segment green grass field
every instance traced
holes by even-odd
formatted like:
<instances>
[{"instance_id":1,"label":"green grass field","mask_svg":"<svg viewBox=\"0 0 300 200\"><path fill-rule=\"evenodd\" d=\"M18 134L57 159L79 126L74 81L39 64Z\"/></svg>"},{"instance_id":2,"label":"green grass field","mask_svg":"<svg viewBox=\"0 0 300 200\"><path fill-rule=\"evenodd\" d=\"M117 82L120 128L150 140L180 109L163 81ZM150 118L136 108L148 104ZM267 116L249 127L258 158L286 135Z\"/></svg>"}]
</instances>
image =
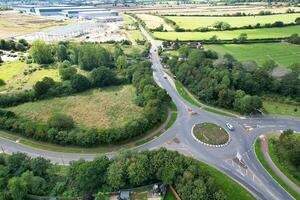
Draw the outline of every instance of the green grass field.
<instances>
[{"instance_id":1,"label":"green grass field","mask_svg":"<svg viewBox=\"0 0 300 200\"><path fill-rule=\"evenodd\" d=\"M133 86L128 85L126 86L110 87L103 89L98 89L90 90L86 92L71 96L64 97L27 103L15 107L7 108L21 116L33 119L46 121L52 113L59 112L72 116L76 123L83 126L103 128L112 127L118 127L124 125L126 122L131 121L141 116L143 112L142 108L135 105L133 101L135 97L135 90Z\"/></svg>"},{"instance_id":2,"label":"green grass field","mask_svg":"<svg viewBox=\"0 0 300 200\"><path fill-rule=\"evenodd\" d=\"M27 89L31 88L33 84L47 76L52 78L56 81L60 81L60 77L57 69L51 68L39 68L37 64L27 64L23 62L19 61L16 61L12 62L6 62L1 65L0 66L0 79L2 79L6 82L5 86L0 87L0 91L14 89L12 90L25 88ZM37 70L31 73L29 73L25 75L24 72L29 70L31 65L31 69L32 69L36 68Z\"/></svg>"},{"instance_id":3,"label":"green grass field","mask_svg":"<svg viewBox=\"0 0 300 200\"><path fill-rule=\"evenodd\" d=\"M216 35L218 39L225 40L230 40L234 38L236 38L242 33L246 33L248 37L248 39L257 39L280 38L284 38L289 36L295 33L299 33L300 31L300 25L296 26L291 26L279 28L271 28L249 29L235 30L225 31L221 31L199 32L154 32L152 33L155 38L163 40L171 40L173 41L177 39L181 41L188 41L207 40L211 38L212 36Z\"/></svg>"},{"instance_id":4,"label":"green grass field","mask_svg":"<svg viewBox=\"0 0 300 200\"><path fill-rule=\"evenodd\" d=\"M293 13L291 14L279 14L275 15L255 16L242 16L232 17L214 16L208 17L210 16L170 16L166 17L174 21L179 27L187 29L193 29L205 27L212 27L215 22L220 21L226 22L230 24L232 28L233 27L242 27L248 25L257 25L255 24L259 23L262 25L269 23L273 23L276 21L281 21L285 23L289 23L294 22L297 17L300 17L300 13Z\"/></svg>"},{"instance_id":5,"label":"green grass field","mask_svg":"<svg viewBox=\"0 0 300 200\"><path fill-rule=\"evenodd\" d=\"M288 67L295 63L300 63L300 46L286 43L259 43L255 44L234 44L212 45L205 45L205 48L216 51L219 54L223 55L226 53L228 53L235 57L235 58L240 61L255 60L258 65L262 65L265 61L269 60L273 60L279 65L283 67Z\"/></svg>"},{"instance_id":6,"label":"green grass field","mask_svg":"<svg viewBox=\"0 0 300 200\"><path fill-rule=\"evenodd\" d=\"M193 131L194 136L201 141L208 144L217 145L225 144L229 139L229 136L225 129L222 128L215 124L211 123L201 123L203 124L198 124L194 126Z\"/></svg>"},{"instance_id":7,"label":"green grass field","mask_svg":"<svg viewBox=\"0 0 300 200\"><path fill-rule=\"evenodd\" d=\"M289 104L279 103L271 101L263 101L263 108L267 114L276 115L283 115L296 117L300 117L300 106L297 106Z\"/></svg>"}]
</instances>

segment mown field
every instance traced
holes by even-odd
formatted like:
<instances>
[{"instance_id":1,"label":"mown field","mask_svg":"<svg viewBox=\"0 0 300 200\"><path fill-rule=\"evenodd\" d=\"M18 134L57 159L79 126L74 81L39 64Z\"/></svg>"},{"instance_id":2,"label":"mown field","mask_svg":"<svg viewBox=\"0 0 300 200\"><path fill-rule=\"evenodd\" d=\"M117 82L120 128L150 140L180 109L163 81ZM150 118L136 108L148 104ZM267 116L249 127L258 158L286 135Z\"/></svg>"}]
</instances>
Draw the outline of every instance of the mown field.
<instances>
[{"instance_id":1,"label":"mown field","mask_svg":"<svg viewBox=\"0 0 300 200\"><path fill-rule=\"evenodd\" d=\"M300 13L292 13L290 14L266 15L264 16L242 16L234 17L212 16L167 16L167 18L173 20L179 27L187 29L193 29L205 27L212 27L215 22L220 21L229 23L232 27L242 27L248 25L257 25L255 24L259 23L262 25L269 23L273 23L276 21L281 21L285 23L289 23L294 22L297 17L300 17Z\"/></svg>"},{"instance_id":2,"label":"mown field","mask_svg":"<svg viewBox=\"0 0 300 200\"><path fill-rule=\"evenodd\" d=\"M170 24L165 23L164 19L158 16L147 14L137 14L137 18L138 17L145 22L146 26L150 29L154 29L160 26L161 25L163 25L164 29L168 30L169 31L174 29L169 25Z\"/></svg>"},{"instance_id":3,"label":"mown field","mask_svg":"<svg viewBox=\"0 0 300 200\"><path fill-rule=\"evenodd\" d=\"M82 126L103 128L110 127L118 127L129 121L131 121L141 116L143 109L134 104L135 90L133 86L127 85L125 86L116 86L103 89L98 89L90 90L86 92L71 96L56 98L34 102L26 103L15 107L7 108L10 110L21 116L37 120L46 121L53 113L60 112L72 116L75 122Z\"/></svg>"},{"instance_id":4,"label":"mown field","mask_svg":"<svg viewBox=\"0 0 300 200\"><path fill-rule=\"evenodd\" d=\"M223 55L226 53L230 54L240 61L254 60L257 64L261 66L265 61L269 60L273 60L279 65L283 67L288 67L295 63L300 63L300 46L287 43L259 43L255 44L234 44L212 45L205 45L205 48L216 51L218 54Z\"/></svg>"},{"instance_id":5,"label":"mown field","mask_svg":"<svg viewBox=\"0 0 300 200\"><path fill-rule=\"evenodd\" d=\"M300 106L297 106L289 104L281 103L270 101L263 101L263 107L264 111L268 114L275 115L286 115L296 117L300 117Z\"/></svg>"},{"instance_id":6,"label":"mown field","mask_svg":"<svg viewBox=\"0 0 300 200\"><path fill-rule=\"evenodd\" d=\"M212 36L216 35L218 39L225 40L231 40L238 37L241 33L246 33L248 37L248 39L257 39L280 38L284 38L289 36L295 33L300 33L300 25L298 26L291 26L279 28L271 28L249 29L236 30L226 31L221 31L199 32L153 32L153 36L157 38L158 39L167 40L171 40L173 41L177 39L181 41L188 41L207 40L211 38Z\"/></svg>"}]
</instances>

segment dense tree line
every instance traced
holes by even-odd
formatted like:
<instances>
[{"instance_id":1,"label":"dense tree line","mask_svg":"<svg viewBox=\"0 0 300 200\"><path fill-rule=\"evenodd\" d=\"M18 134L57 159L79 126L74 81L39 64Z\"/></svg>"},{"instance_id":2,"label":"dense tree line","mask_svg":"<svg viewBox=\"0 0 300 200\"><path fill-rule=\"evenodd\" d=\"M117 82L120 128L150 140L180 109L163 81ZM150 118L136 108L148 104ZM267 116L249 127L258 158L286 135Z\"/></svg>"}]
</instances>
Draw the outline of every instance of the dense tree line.
<instances>
[{"instance_id":1,"label":"dense tree line","mask_svg":"<svg viewBox=\"0 0 300 200\"><path fill-rule=\"evenodd\" d=\"M49 122L36 121L17 116L13 113L6 111L0 112L0 128L7 130L38 140L50 142L65 145L69 144L87 147L102 144L108 144L120 142L142 134L146 132L162 121L167 109L170 99L165 90L162 89L156 85L152 77L151 62L147 61L138 61L134 59L128 62L125 54L118 45L112 54L98 44L87 44L72 46L60 44L54 49L58 50L53 55L53 45L50 51L46 50L49 45L39 41L32 45L32 54L37 54L34 60L36 61L41 58L40 52L46 52L55 56L62 82L55 82L52 78L46 77L36 83L31 90L15 94L6 94L0 95L0 108L13 106L30 101L37 101L42 99L69 95L87 90L91 88L96 88L119 84L133 84L136 88L137 97L135 101L138 105L144 107L143 115L140 118L130 122L121 127L102 129L77 127L70 116L66 116L62 114L51 116ZM84 76L78 72L78 67L86 71Z\"/></svg>"},{"instance_id":2,"label":"dense tree line","mask_svg":"<svg viewBox=\"0 0 300 200\"><path fill-rule=\"evenodd\" d=\"M71 162L63 174L59 167L40 157L36 158L31 158L22 153L16 153L9 156L0 154L0 198L4 200L24 200L28 199L28 195L53 196L75 197L80 196L92 196L99 192L106 192L117 191L124 188L131 188L159 182L173 185L182 199L197 200L201 199L218 200L225 200L227 195L218 187L213 177L200 166L199 162L175 152L168 151L164 149L160 149L155 151L147 151L139 153L130 151L123 152L110 160L105 156L98 157L91 161L80 160Z\"/></svg>"},{"instance_id":3,"label":"dense tree line","mask_svg":"<svg viewBox=\"0 0 300 200\"><path fill-rule=\"evenodd\" d=\"M222 58L218 58L218 56L215 52L193 49L183 45L179 50L179 52L181 59L175 58L162 60L169 65L171 70L186 87L201 100L206 103L237 111L244 114L254 113L255 112L262 107L262 102L258 95L267 94L273 94L291 97L296 101L300 101L300 90L299 69L298 65L291 67L293 71L277 80L270 74L277 66L273 61L269 61L259 68L255 62L241 63L235 60L231 55L225 54Z\"/></svg>"},{"instance_id":4,"label":"dense tree line","mask_svg":"<svg viewBox=\"0 0 300 200\"><path fill-rule=\"evenodd\" d=\"M1 50L5 50L10 51L10 50L17 51L25 51L29 48L29 44L25 39L21 39L17 41L11 40L7 40L1 39L0 42L0 48Z\"/></svg>"},{"instance_id":5,"label":"dense tree line","mask_svg":"<svg viewBox=\"0 0 300 200\"><path fill-rule=\"evenodd\" d=\"M288 130L283 131L278 140L274 139L270 140L275 144L273 144L275 151L275 153L279 159L279 161L283 167L290 171L297 180L300 181L300 175L299 171L300 167L300 139L299 135L292 130L288 129Z\"/></svg>"}]
</instances>

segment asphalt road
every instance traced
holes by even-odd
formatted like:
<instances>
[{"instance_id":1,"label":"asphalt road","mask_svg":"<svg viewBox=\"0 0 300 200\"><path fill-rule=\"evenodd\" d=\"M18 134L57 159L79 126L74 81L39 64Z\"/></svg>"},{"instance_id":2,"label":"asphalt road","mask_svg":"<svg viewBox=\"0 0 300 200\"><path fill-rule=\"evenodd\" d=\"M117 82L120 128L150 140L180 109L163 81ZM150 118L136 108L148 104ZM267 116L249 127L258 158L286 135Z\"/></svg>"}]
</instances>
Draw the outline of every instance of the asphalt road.
<instances>
[{"instance_id":1,"label":"asphalt road","mask_svg":"<svg viewBox=\"0 0 300 200\"><path fill-rule=\"evenodd\" d=\"M174 87L173 81L171 77L165 78L166 74L164 72L157 52L157 48L161 42L153 40L149 34L141 27L141 31L152 44L151 54L151 58L153 65L153 74L156 82L167 91L176 105L178 110L178 116L176 121L173 126L160 136L153 140L135 149L139 151L164 147L174 150L193 157L214 166L237 181L254 195L258 199L267 199L265 200L275 199L286 200L293 199L264 169L257 160L253 149L253 145L257 137L262 134L267 134L272 132L289 128L300 131L300 121L293 119L277 117L268 117L240 119L221 116L206 111L192 105L180 96ZM191 129L194 124L202 122L213 122L228 130L231 136L231 140L228 146L217 148L206 146L196 141L192 136ZM77 160L81 158L89 160L101 154L78 154L53 152L32 148L6 139L0 138L0 145L7 153L18 152L23 152L33 157L41 156L48 159L56 163L66 164L73 160ZM233 160L238 151L241 155L244 162L247 166L247 170ZM229 131L225 125L228 121L235 127L235 131ZM102 154L111 157L116 153L114 152L106 154ZM189 108L198 114L190 115ZM253 130L246 130L246 127L251 127Z\"/></svg>"}]
</instances>

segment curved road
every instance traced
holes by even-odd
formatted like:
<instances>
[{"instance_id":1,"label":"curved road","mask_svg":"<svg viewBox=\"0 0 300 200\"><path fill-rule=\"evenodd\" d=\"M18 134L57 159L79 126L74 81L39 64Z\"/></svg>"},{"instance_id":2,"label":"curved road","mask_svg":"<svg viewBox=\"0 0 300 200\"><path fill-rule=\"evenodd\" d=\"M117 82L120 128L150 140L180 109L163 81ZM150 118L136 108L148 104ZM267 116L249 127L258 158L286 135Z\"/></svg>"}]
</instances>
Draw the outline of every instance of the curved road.
<instances>
[{"instance_id":1,"label":"curved road","mask_svg":"<svg viewBox=\"0 0 300 200\"><path fill-rule=\"evenodd\" d=\"M237 181L254 195L258 199L264 199L268 200L272 199L285 200L293 199L264 169L258 161L253 150L253 145L256 139L259 135L274 131L283 130L289 128L300 131L300 121L294 119L274 117L267 117L242 119L226 117L210 113L192 105L183 99L178 93L174 87L172 77L164 78L165 75L159 57L157 53L157 49L160 43L152 38L142 27L140 27L142 32L151 43L152 47L150 52L153 65L153 73L155 81L168 92L178 109L178 114L177 119L173 126L160 136L153 140L143 145L135 148L140 151L147 149L153 149L161 147L165 147L169 149L178 151L182 153L200 160L214 166ZM214 148L203 145L197 142L192 136L191 129L194 124L203 122L212 122L226 128L225 123L229 121L236 129L230 132L232 138L230 142L227 146L220 148ZM6 139L0 138L0 145L7 153L18 152L24 152L33 157L41 156L57 163L66 164L73 160L77 160L82 158L90 160L101 154L77 154L53 152L37 149L19 144ZM233 160L238 151L247 167L246 169ZM198 114L192 116L188 110L191 109ZM113 156L115 152L104 154L109 157ZM248 130L249 126L253 129Z\"/></svg>"}]
</instances>

